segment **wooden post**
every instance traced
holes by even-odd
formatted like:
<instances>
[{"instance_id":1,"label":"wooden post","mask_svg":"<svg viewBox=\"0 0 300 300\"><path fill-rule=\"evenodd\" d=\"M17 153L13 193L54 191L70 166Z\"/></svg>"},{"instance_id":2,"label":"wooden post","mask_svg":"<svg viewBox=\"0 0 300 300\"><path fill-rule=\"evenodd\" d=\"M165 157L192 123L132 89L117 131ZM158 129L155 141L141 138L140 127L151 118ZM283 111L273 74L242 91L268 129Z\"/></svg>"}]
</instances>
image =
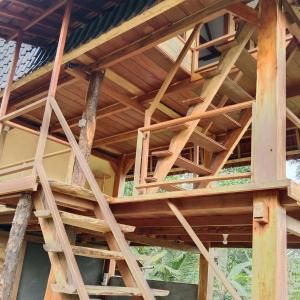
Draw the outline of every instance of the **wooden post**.
<instances>
[{"instance_id":1,"label":"wooden post","mask_svg":"<svg viewBox=\"0 0 300 300\"><path fill-rule=\"evenodd\" d=\"M260 6L260 17L259 21L258 44L257 69L257 80L256 103L253 113L253 124L252 147L253 155L252 159L254 179L257 182L277 180L286 178L285 170L286 158L286 57L286 49L285 44L286 32L286 28L282 14L276 0L262 0Z\"/></svg>"},{"instance_id":2,"label":"wooden post","mask_svg":"<svg viewBox=\"0 0 300 300\"><path fill-rule=\"evenodd\" d=\"M207 261L204 256L200 254L199 272L199 276L198 295L198 300L207 300L207 296L208 280L208 271L209 265Z\"/></svg>"},{"instance_id":3,"label":"wooden post","mask_svg":"<svg viewBox=\"0 0 300 300\"><path fill-rule=\"evenodd\" d=\"M46 145L49 128L52 113L52 109L50 103L51 97L55 97L56 92L58 83L59 76L63 59L63 54L67 36L68 28L70 20L72 8L72 0L68 0L66 6L62 23L60 33L56 54L52 73L48 93L48 97L44 113L43 120L41 128L40 133L36 154L35 164L42 164L43 155Z\"/></svg>"},{"instance_id":4,"label":"wooden post","mask_svg":"<svg viewBox=\"0 0 300 300\"><path fill-rule=\"evenodd\" d=\"M21 48L23 35L21 31L20 33L19 31L15 47L14 55L12 60L10 69L5 89L3 95L1 103L0 112L0 117L3 117L6 113L8 105L11 92L11 88L15 74L17 66L17 64ZM0 123L0 134L2 133L3 123Z\"/></svg>"},{"instance_id":5,"label":"wooden post","mask_svg":"<svg viewBox=\"0 0 300 300\"><path fill-rule=\"evenodd\" d=\"M94 139L95 132L96 126L96 115L99 97L99 92L101 83L104 77L104 72L100 71L94 71L91 75L87 93L85 109L82 118L80 122L81 128L79 142L79 146L83 154L88 162L91 152ZM73 172L72 183L80 186L84 186L86 181L85 177L81 169L77 160L76 159Z\"/></svg>"},{"instance_id":6,"label":"wooden post","mask_svg":"<svg viewBox=\"0 0 300 300\"><path fill-rule=\"evenodd\" d=\"M4 265L1 277L0 286L0 294L2 299L10 300L12 296L14 283L16 275L17 268L20 256L22 252L22 247L27 226L29 220L31 215L32 207L31 195L27 194L22 194L19 200L15 213L5 253Z\"/></svg>"},{"instance_id":7,"label":"wooden post","mask_svg":"<svg viewBox=\"0 0 300 300\"><path fill-rule=\"evenodd\" d=\"M260 4L259 17L257 71L257 92L255 109L253 113L252 142L252 164L254 181L258 183L285 179L286 146L285 144L286 134L286 55L285 46L286 28L280 7L277 0L262 0ZM285 210L280 204L279 192L275 191L263 191L254 193L253 234L253 267L252 300L264 299L277 300L288 300L287 283L287 259L286 214Z\"/></svg>"}]
</instances>

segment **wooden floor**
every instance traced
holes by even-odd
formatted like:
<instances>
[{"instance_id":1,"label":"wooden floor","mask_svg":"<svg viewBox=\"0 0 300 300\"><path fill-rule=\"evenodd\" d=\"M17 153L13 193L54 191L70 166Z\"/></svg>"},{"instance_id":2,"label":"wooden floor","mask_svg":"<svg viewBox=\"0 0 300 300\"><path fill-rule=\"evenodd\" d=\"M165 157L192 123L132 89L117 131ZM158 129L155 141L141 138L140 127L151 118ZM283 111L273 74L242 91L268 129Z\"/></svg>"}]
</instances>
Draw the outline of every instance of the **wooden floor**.
<instances>
[{"instance_id":1,"label":"wooden floor","mask_svg":"<svg viewBox=\"0 0 300 300\"><path fill-rule=\"evenodd\" d=\"M159 193L128 197L116 198L106 197L119 223L135 226L135 231L127 233L128 239L137 244L164 246L180 249L196 250L188 235L179 223L167 205L165 200L172 200L182 212L203 242L214 247L251 247L252 235L253 194L258 191L275 190L279 193L282 205L286 208L288 215L300 220L300 186L291 180L284 180L261 185L250 183L231 186L222 186L211 188ZM61 210L85 216L93 215L96 200L90 191L80 187L67 185L60 182L51 182L51 186L58 205ZM1 197L0 203L10 208L17 205L20 189L10 195ZM88 230L78 233L81 241L95 242L102 240L102 234L97 235L97 239ZM10 224L13 216L13 211L1 212L0 219L0 224ZM300 237L288 235L288 246L292 248L300 247ZM32 217L28 230L29 233L40 231L36 218ZM32 185L23 189L35 193L36 186ZM228 244L223 244L223 234L228 234ZM20 185L25 179L19 178Z\"/></svg>"}]
</instances>

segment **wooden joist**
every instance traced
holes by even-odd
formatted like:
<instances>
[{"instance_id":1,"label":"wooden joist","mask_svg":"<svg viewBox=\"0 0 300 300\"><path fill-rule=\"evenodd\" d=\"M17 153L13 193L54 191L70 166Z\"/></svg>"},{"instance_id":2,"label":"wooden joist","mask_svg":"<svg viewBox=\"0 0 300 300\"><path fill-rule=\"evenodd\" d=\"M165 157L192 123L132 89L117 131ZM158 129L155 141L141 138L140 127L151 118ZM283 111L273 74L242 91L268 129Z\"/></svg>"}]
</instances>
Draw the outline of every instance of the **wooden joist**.
<instances>
[{"instance_id":1,"label":"wooden joist","mask_svg":"<svg viewBox=\"0 0 300 300\"><path fill-rule=\"evenodd\" d=\"M89 295L94 296L128 296L126 297L143 296L138 288L130 287L125 287L103 286L94 286L86 285L85 287ZM64 286L66 287L55 285L55 283L52 287L52 288L54 292L62 293L72 295L77 295L76 289L74 287L70 286ZM155 289L151 289L151 291L155 297L161 297L168 296L170 291Z\"/></svg>"},{"instance_id":2,"label":"wooden joist","mask_svg":"<svg viewBox=\"0 0 300 300\"><path fill-rule=\"evenodd\" d=\"M192 173L200 175L206 175L211 174L211 171L202 165L199 165L181 156L179 156L174 164Z\"/></svg>"},{"instance_id":3,"label":"wooden joist","mask_svg":"<svg viewBox=\"0 0 300 300\"><path fill-rule=\"evenodd\" d=\"M60 214L63 223L72 226L85 229L103 233L111 232L109 227L105 221L90 217L80 215L61 211ZM50 211L44 210L40 211L35 211L35 216L39 218L51 218L51 214ZM132 232L136 229L134 228L136 227L127 225L119 224L122 231L125 232Z\"/></svg>"},{"instance_id":4,"label":"wooden joist","mask_svg":"<svg viewBox=\"0 0 300 300\"><path fill-rule=\"evenodd\" d=\"M289 233L300 237L300 221L292 217L288 216L286 216L286 222L287 232Z\"/></svg>"}]
</instances>

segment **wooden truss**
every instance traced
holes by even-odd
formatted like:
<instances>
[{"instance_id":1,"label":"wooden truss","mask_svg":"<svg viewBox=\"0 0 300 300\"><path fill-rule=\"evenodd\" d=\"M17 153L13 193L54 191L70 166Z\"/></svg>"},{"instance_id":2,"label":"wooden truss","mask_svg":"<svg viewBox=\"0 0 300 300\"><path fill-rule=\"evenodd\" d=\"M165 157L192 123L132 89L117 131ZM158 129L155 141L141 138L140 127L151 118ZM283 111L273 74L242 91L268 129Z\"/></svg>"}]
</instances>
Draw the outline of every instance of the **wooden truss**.
<instances>
[{"instance_id":1,"label":"wooden truss","mask_svg":"<svg viewBox=\"0 0 300 300\"><path fill-rule=\"evenodd\" d=\"M88 150L84 151L77 142L70 128L78 121L79 117L72 119L70 127L56 100L56 96L72 5L70 0L66 4L48 95L35 102L7 114L7 108L21 43L22 34L20 34L0 110L0 133L4 124L9 124L10 120L45 105L45 109L35 158L21 165L14 164L0 170L0 176L33 169L33 173L21 180L14 179L0 184L0 195L22 193L15 217L24 216L24 226L12 228L12 241L23 239L31 210L32 199L22 191L30 192L33 197L34 214L38 219L45 243L44 248L48 253L52 267L48 284L47 295L54 291L64 299L71 299L75 295L82 299L87 299L91 296L127 296L149 300L168 295L168 291L151 289L144 277L136 257L131 253L128 241L141 241L140 237L134 233L135 227L118 222L111 207L118 204L143 202L146 206L147 201L163 201L167 212L182 226L182 230L195 245L185 244L181 248L200 252L217 277L235 300L242 299L216 264L182 209L175 201L179 198L228 195L228 190L208 188L211 181L246 178L251 178L252 182L244 188L239 186L231 189L231 193L251 194L251 208L253 212L253 264L254 282L253 299L287 299L286 266L286 231L298 235L300 231L299 221L287 216L281 200L282 188L289 189L288 196L300 201L299 191L285 179L285 127L286 117L299 127L299 119L286 107L285 80L286 48L277 46L286 43L286 26L294 36L290 48L299 46L299 11L292 0L284 0L282 8L275 0L261 0L259 13L243 4L227 6L233 1L220 0L208 8L176 24L164 33L164 37L188 26L194 28L159 90L147 108L125 96L112 91L113 98L121 102L106 109L106 113L121 111L129 105L136 113L145 115L144 126L138 130L134 177L136 195L128 199L108 199L101 191L87 161L91 148L92 140L82 140ZM227 46L219 48L222 53L217 67L206 75L199 97L185 100L189 108L186 116L162 122L154 113L160 107L167 108L162 101L188 51L198 36L202 25L198 22L200 17L205 20L204 13L218 7L239 14L245 22L234 34L230 33L214 43L231 40ZM43 163L52 113L58 120L51 132L63 131L76 161L77 170L82 176L76 185L61 185L49 181ZM127 287L85 286L75 258L78 255L115 261ZM220 171L252 122L252 172L229 175L219 175ZM74 245L66 224L101 236L107 243L109 250L94 249ZM143 46L144 38L126 49L124 57L120 57L121 49L90 65L88 70L94 72L111 64L110 60L121 61L133 53L138 53L153 45L153 37ZM151 135L161 131L173 132L167 149L151 152L158 160L152 177L148 177L148 169ZM220 118L231 127L223 141L219 140L209 133L215 118ZM226 105L229 97L223 96L217 106L212 102L221 89L229 90L234 87L242 99L235 99L235 104ZM165 180L175 164L195 176L185 180ZM258 32L258 53L257 60L250 55L246 47L254 34L258 20L260 24ZM246 75L254 85L257 79L257 95L255 99L240 87L239 82ZM188 143L194 144L196 154L193 161L182 156L182 151ZM79 70L68 70L69 74L87 82L87 74ZM194 190L183 190L178 186L184 183L193 183ZM156 240L157 244L178 248L175 243ZM78 209L78 214L68 212L60 207ZM257 70L257 74L244 65L245 60ZM205 128L200 127L200 120L210 120ZM82 179L89 184L90 190L82 188ZM81 208L91 211L94 215L83 215ZM97 106L94 101L93 118L97 118ZM153 241L152 237L143 237L146 244ZM235 66L239 71L233 77L231 71ZM121 158L121 169L129 168ZM165 189L167 193L158 195L159 188ZM114 186L114 194L118 195L119 186ZM163 40L162 33L158 30L158 40ZM105 76L117 76L109 70ZM9 283L14 270L5 279ZM231 118L230 113L236 113L237 118ZM107 138L114 141L121 136ZM8 252L15 244L9 243ZM203 156L200 164L200 147ZM196 50L200 50L202 45L196 45ZM157 213L157 206L151 213ZM268 245L272 246L272 256ZM21 249L18 243L17 252Z\"/></svg>"}]
</instances>

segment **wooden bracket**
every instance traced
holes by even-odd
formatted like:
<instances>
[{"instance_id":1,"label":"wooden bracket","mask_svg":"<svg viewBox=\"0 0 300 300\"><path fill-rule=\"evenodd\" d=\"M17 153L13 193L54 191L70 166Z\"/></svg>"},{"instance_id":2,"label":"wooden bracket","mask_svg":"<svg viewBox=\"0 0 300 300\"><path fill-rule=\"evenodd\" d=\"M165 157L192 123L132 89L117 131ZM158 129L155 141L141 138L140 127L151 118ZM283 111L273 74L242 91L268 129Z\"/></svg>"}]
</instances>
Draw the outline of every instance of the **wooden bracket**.
<instances>
[{"instance_id":1,"label":"wooden bracket","mask_svg":"<svg viewBox=\"0 0 300 300\"><path fill-rule=\"evenodd\" d=\"M262 202L256 202L258 203L254 203L253 210L253 220L257 222L262 224L266 224L269 223L269 209L266 203Z\"/></svg>"}]
</instances>

